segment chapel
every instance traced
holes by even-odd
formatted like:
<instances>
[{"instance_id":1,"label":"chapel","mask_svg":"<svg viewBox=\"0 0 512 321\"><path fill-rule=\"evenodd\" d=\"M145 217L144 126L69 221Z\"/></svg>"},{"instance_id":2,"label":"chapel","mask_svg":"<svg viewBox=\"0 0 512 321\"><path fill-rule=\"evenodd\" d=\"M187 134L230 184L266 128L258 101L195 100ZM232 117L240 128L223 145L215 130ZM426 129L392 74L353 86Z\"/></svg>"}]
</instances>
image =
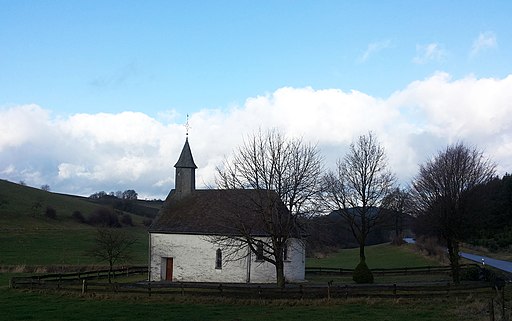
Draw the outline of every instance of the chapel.
<instances>
[{"instance_id":1,"label":"chapel","mask_svg":"<svg viewBox=\"0 0 512 321\"><path fill-rule=\"evenodd\" d=\"M276 282L275 266L262 259L262 253L253 251L247 246L240 248L236 257L227 257L227 250L212 240L225 236L236 237L240 230L240 223L247 233L264 241L268 240L269 234L258 220L256 213L258 206L265 205L265 201L254 201L263 199L261 195L268 192L254 189L195 189L195 172L197 168L193 158L189 142L187 137L175 167L175 188L171 190L149 230L150 281L211 282L248 283L271 283ZM293 237L288 239L284 260L284 274L287 282L297 282L304 281L305 267L305 243L300 237ZM282 201L278 200L280 210L287 211Z\"/></svg>"}]
</instances>

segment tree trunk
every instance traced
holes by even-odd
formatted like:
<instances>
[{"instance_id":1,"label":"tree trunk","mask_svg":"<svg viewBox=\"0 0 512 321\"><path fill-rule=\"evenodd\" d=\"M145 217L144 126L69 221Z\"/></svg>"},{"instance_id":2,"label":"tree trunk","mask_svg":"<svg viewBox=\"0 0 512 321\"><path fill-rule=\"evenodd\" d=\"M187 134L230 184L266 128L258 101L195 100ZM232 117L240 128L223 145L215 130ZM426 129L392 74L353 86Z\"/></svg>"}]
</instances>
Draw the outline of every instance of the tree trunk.
<instances>
[{"instance_id":1,"label":"tree trunk","mask_svg":"<svg viewBox=\"0 0 512 321\"><path fill-rule=\"evenodd\" d=\"M359 251L360 261L365 261L365 246L364 242L360 242L359 247Z\"/></svg>"},{"instance_id":2,"label":"tree trunk","mask_svg":"<svg viewBox=\"0 0 512 321\"><path fill-rule=\"evenodd\" d=\"M113 263L111 262L109 262L108 280L109 284L111 283L111 278L113 267Z\"/></svg>"},{"instance_id":3,"label":"tree trunk","mask_svg":"<svg viewBox=\"0 0 512 321\"><path fill-rule=\"evenodd\" d=\"M456 284L460 284L460 275L459 254L459 245L457 241L450 238L447 238L447 246L451 269L453 282Z\"/></svg>"},{"instance_id":4,"label":"tree trunk","mask_svg":"<svg viewBox=\"0 0 512 321\"><path fill-rule=\"evenodd\" d=\"M276 268L277 284L280 288L284 288L285 286L284 266L284 264L283 260L277 260L276 263Z\"/></svg>"}]
</instances>

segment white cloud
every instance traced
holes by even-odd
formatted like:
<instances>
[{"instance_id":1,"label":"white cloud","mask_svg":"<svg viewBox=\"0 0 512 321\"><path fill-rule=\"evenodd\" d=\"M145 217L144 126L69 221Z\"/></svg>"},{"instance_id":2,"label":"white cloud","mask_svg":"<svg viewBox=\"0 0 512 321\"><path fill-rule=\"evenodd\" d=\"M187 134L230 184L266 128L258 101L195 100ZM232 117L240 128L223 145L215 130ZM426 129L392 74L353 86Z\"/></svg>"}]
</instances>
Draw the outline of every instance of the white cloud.
<instances>
[{"instance_id":1,"label":"white cloud","mask_svg":"<svg viewBox=\"0 0 512 321\"><path fill-rule=\"evenodd\" d=\"M384 40L382 41L375 42L368 44L368 45L365 51L359 56L357 60L360 64L365 62L372 56L387 48L391 47L391 41L389 40Z\"/></svg>"},{"instance_id":2,"label":"white cloud","mask_svg":"<svg viewBox=\"0 0 512 321\"><path fill-rule=\"evenodd\" d=\"M425 64L429 62L434 61L440 62L444 60L446 56L446 51L442 48L440 44L436 43L432 43L424 45L416 45L416 55L413 59L413 62L417 64Z\"/></svg>"},{"instance_id":3,"label":"white cloud","mask_svg":"<svg viewBox=\"0 0 512 321\"><path fill-rule=\"evenodd\" d=\"M278 127L287 134L318 144L325 157L327 167L332 166L337 158L342 156L353 139L369 130L374 131L387 150L390 164L403 182L408 182L417 170L417 165L448 144L460 140L484 149L499 165L500 174L511 171L512 165L512 96L512 75L502 79L466 77L454 80L446 73L437 73L426 79L415 81L383 100L357 91L347 92L337 89L281 88L270 94L248 98L243 105L224 110L201 110L190 115L191 130L189 140L198 169L196 184L200 187L214 184L215 167L241 143L244 136L260 128ZM54 191L86 195L102 190L113 191L133 188L143 197L164 197L174 185L174 166L185 140L185 129L181 120L169 123L164 123L143 113L127 112L116 114L78 114L65 118L51 117L51 112L35 105L29 105L0 110L0 132L9 134L0 136L0 175L12 181L24 180L28 184L36 187L48 183Z\"/></svg>"},{"instance_id":4,"label":"white cloud","mask_svg":"<svg viewBox=\"0 0 512 321\"><path fill-rule=\"evenodd\" d=\"M479 34L479 35L473 42L470 53L470 57L473 57L479 54L481 51L497 47L497 40L495 34L492 32L484 32Z\"/></svg>"},{"instance_id":5,"label":"white cloud","mask_svg":"<svg viewBox=\"0 0 512 321\"><path fill-rule=\"evenodd\" d=\"M25 144L29 142L40 141L41 137L41 133L45 133L43 137L48 135L51 129L50 118L50 112L34 104L30 104L8 109L0 109L1 120L0 123L0 152L10 147L16 147Z\"/></svg>"}]
</instances>

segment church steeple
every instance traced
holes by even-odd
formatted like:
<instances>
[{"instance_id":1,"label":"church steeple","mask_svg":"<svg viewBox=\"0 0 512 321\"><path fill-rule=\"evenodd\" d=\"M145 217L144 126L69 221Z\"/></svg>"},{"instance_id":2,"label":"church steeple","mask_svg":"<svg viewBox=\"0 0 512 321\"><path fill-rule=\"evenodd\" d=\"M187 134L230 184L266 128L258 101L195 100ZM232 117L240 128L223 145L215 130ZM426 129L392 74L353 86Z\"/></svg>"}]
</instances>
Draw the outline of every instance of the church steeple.
<instances>
[{"instance_id":1,"label":"church steeple","mask_svg":"<svg viewBox=\"0 0 512 321\"><path fill-rule=\"evenodd\" d=\"M188 141L188 137L187 137L183 148L179 158L177 162L174 166L176 168L192 168L196 169L197 167L194 162L190 147Z\"/></svg>"},{"instance_id":2,"label":"church steeple","mask_svg":"<svg viewBox=\"0 0 512 321\"><path fill-rule=\"evenodd\" d=\"M195 190L195 170L197 167L194 162L193 158L187 137L179 158L177 162L174 166L176 168L175 187L176 196L181 197L185 196L189 194Z\"/></svg>"}]
</instances>

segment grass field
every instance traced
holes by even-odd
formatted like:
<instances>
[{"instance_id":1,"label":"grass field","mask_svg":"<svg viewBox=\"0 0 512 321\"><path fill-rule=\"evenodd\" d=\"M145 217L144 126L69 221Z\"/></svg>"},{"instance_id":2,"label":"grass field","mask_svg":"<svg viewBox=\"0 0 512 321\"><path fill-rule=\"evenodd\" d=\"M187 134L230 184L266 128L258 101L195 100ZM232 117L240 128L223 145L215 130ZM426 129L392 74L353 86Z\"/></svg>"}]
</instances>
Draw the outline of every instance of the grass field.
<instances>
[{"instance_id":1,"label":"grass field","mask_svg":"<svg viewBox=\"0 0 512 321\"><path fill-rule=\"evenodd\" d=\"M96 229L90 227L79 229L27 229L11 230L0 233L0 249L2 249L2 254L0 257L0 265L82 265L95 264L99 263L93 258L88 256L86 251L93 246L96 232ZM147 232L140 228L125 228L137 238L137 240L132 249L132 259L129 263L135 265L146 264L148 247L147 242L148 237Z\"/></svg>"},{"instance_id":2,"label":"grass field","mask_svg":"<svg viewBox=\"0 0 512 321\"><path fill-rule=\"evenodd\" d=\"M94 242L96 231L95 227L75 221L72 217L73 211L79 211L86 217L96 209L104 205L94 203L87 198L53 193L34 188L0 180L0 265L86 265L100 263L86 255L86 251L91 248ZM142 223L143 216L131 214L134 227L123 227L135 236L138 241L133 248L131 264L145 264L147 260L147 232ZM56 210L57 217L53 219L46 217L43 213L48 205ZM140 201L139 207L154 207L156 203ZM37 203L38 207L33 206Z\"/></svg>"},{"instance_id":3,"label":"grass field","mask_svg":"<svg viewBox=\"0 0 512 321\"><path fill-rule=\"evenodd\" d=\"M388 244L379 244L381 245L370 246L366 247L365 252L366 258L366 262L370 269L387 268L419 267L420 266L440 266L439 262L424 257L413 252L410 245L403 245L399 247ZM354 269L359 262L359 247L352 249L342 249L337 252L332 254L325 258L309 258L306 262L306 266L311 267L328 267L350 269Z\"/></svg>"},{"instance_id":4,"label":"grass field","mask_svg":"<svg viewBox=\"0 0 512 321\"><path fill-rule=\"evenodd\" d=\"M455 303L444 300L430 300L426 302L418 300L391 300L365 299L342 301L276 301L272 303L252 302L237 302L222 300L203 302L198 302L193 299L181 298L158 299L88 298L76 297L63 294L45 294L8 290L0 291L0 307L3 319L8 320L356 320L394 320L398 321L461 320L456 308L464 302ZM473 314L463 320L481 320Z\"/></svg>"},{"instance_id":5,"label":"grass field","mask_svg":"<svg viewBox=\"0 0 512 321\"><path fill-rule=\"evenodd\" d=\"M486 309L488 302L471 297L464 299L372 299L324 300L308 301L288 300L268 302L255 301L242 301L218 298L203 299L192 297L170 296L136 297L119 294L104 294L81 296L76 294L13 290L7 288L9 277L17 274L0 274L0 302L1 320L144 320L282 320L394 320L414 321L441 320L488 320ZM389 245L379 245L368 248L369 258L372 253L387 253L387 255L376 256L373 262L380 267L395 266L396 261L388 262L398 257L407 265L422 265L422 258L405 247L396 247ZM342 262L357 260L358 252L353 250L342 250L328 258L323 259L337 267ZM308 266L314 265L308 260Z\"/></svg>"},{"instance_id":6,"label":"grass field","mask_svg":"<svg viewBox=\"0 0 512 321\"><path fill-rule=\"evenodd\" d=\"M267 302L255 301L240 301L224 299L200 299L184 296L124 297L120 295L97 295L89 294L85 297L75 294L59 292L45 292L14 290L8 288L9 277L25 275L21 273L0 273L0 320L218 320L404 320L408 321L447 320L490 320L485 311L488 302L479 302L478 298L456 299L449 300L444 298L419 300L407 299L364 299L300 301L295 300ZM99 263L84 253L94 242L95 228L72 221L71 215L74 210L81 210L85 215L99 206L81 198L50 193L0 180L0 265L22 266L41 265L86 265ZM412 252L408 246L398 247L387 245L367 247L367 262L370 268L390 268L435 265L439 264ZM334 267L352 269L358 264L358 249L344 249L325 258L319 259L307 259L307 266ZM135 228L126 228L137 237L138 241L133 250L131 264L145 264L147 260L147 233L141 224L142 216L134 216ZM57 209L57 220L52 220L34 212L33 204L36 200ZM376 282L399 282L397 278L385 280L376 275ZM350 277L336 282L353 283ZM316 281L327 282L320 277Z\"/></svg>"}]
</instances>

